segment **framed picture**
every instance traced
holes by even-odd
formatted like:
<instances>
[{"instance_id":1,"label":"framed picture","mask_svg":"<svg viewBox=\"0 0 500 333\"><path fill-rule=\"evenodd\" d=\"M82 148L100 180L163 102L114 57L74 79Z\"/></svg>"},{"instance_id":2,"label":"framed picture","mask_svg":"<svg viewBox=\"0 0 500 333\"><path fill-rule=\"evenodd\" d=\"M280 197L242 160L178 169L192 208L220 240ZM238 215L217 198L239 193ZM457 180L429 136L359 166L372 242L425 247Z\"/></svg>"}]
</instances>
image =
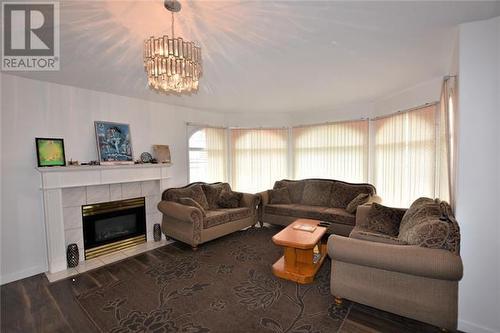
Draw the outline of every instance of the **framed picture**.
<instances>
[{"instance_id":1,"label":"framed picture","mask_svg":"<svg viewBox=\"0 0 500 333\"><path fill-rule=\"evenodd\" d=\"M101 164L134 164L130 128L128 124L124 124L109 122L95 121L95 129L97 145L98 157Z\"/></svg>"},{"instance_id":2,"label":"framed picture","mask_svg":"<svg viewBox=\"0 0 500 333\"><path fill-rule=\"evenodd\" d=\"M168 145L153 145L153 150L154 156L158 163L171 163L171 159L170 150Z\"/></svg>"},{"instance_id":3,"label":"framed picture","mask_svg":"<svg viewBox=\"0 0 500 333\"><path fill-rule=\"evenodd\" d=\"M57 138L35 138L36 142L37 161L38 167L66 166L64 143L63 139Z\"/></svg>"}]
</instances>

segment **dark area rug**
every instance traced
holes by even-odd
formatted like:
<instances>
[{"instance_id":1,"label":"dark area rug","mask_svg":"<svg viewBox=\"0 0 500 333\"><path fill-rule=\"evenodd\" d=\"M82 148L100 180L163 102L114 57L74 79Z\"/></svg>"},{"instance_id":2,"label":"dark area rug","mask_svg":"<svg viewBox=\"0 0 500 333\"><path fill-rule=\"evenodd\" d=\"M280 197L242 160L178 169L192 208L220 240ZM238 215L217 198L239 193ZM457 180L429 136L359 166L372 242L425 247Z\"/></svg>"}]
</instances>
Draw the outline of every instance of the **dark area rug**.
<instances>
[{"instance_id":1,"label":"dark area rug","mask_svg":"<svg viewBox=\"0 0 500 333\"><path fill-rule=\"evenodd\" d=\"M275 277L271 271L271 266L282 254L282 250L272 243L271 237L280 230L273 228L250 228L202 245L196 252L177 243L163 247L162 251L167 254L166 259L142 272L138 272L133 278L104 285L78 296L79 303L94 323L104 332L184 332L188 333L207 332L288 332L292 333L335 332L339 329L348 311L348 302L342 307L335 306L329 289L330 261L326 259L313 284L302 285Z\"/></svg>"}]
</instances>

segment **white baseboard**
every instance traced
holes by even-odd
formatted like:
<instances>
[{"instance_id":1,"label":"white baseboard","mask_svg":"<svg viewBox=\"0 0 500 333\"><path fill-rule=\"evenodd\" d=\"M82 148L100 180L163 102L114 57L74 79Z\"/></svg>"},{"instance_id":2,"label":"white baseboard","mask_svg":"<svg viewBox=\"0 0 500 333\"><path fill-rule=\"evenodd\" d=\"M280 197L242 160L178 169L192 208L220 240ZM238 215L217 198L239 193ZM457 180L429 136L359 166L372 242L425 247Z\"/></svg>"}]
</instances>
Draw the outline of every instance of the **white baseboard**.
<instances>
[{"instance_id":1,"label":"white baseboard","mask_svg":"<svg viewBox=\"0 0 500 333\"><path fill-rule=\"evenodd\" d=\"M469 333L500 333L499 331L496 331L490 328L485 327L468 321L458 319L458 329L461 331Z\"/></svg>"},{"instance_id":2,"label":"white baseboard","mask_svg":"<svg viewBox=\"0 0 500 333\"><path fill-rule=\"evenodd\" d=\"M38 266L30 267L30 268L15 272L0 275L0 285L1 285L28 277L45 272L46 270L47 272L47 266L45 265L40 265Z\"/></svg>"}]
</instances>

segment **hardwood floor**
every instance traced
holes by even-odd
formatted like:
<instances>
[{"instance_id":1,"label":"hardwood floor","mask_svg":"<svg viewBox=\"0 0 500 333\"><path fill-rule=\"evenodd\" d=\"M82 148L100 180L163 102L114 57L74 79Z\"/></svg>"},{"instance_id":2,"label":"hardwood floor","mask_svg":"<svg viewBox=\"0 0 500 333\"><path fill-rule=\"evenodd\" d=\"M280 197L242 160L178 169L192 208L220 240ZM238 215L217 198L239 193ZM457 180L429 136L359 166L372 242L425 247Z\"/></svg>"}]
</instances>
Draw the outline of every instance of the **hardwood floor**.
<instances>
[{"instance_id":1,"label":"hardwood floor","mask_svg":"<svg viewBox=\"0 0 500 333\"><path fill-rule=\"evenodd\" d=\"M75 332L82 333L99 331L75 300L75 296L114 281L131 278L138 272L145 270L152 264L162 261L167 255L162 247L131 258L112 264L60 281L50 284L43 273L29 278L10 283L0 287L1 309L1 332ZM361 333L386 332L441 332L438 328L358 304L353 303L345 320L341 327L340 332Z\"/></svg>"}]
</instances>

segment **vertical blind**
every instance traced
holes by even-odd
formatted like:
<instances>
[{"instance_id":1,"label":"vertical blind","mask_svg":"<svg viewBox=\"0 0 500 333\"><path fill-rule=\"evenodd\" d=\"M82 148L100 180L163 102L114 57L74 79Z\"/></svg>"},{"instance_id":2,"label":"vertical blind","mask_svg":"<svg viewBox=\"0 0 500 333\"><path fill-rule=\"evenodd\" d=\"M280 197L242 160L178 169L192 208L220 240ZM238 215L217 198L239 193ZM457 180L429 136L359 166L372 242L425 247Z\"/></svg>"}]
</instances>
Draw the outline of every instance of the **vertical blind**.
<instances>
[{"instance_id":1,"label":"vertical blind","mask_svg":"<svg viewBox=\"0 0 500 333\"><path fill-rule=\"evenodd\" d=\"M227 130L223 128L218 128L206 127L200 129L196 128L191 130L192 134L189 139L189 182L199 181L210 182L228 181L228 169Z\"/></svg>"},{"instance_id":2,"label":"vertical blind","mask_svg":"<svg viewBox=\"0 0 500 333\"><path fill-rule=\"evenodd\" d=\"M287 178L288 139L288 129L231 129L232 182L232 186L235 190L240 191L253 193L265 190L271 188L276 180Z\"/></svg>"},{"instance_id":3,"label":"vertical blind","mask_svg":"<svg viewBox=\"0 0 500 333\"><path fill-rule=\"evenodd\" d=\"M418 196L439 197L444 200L450 200L449 196L452 179L449 174L452 169L454 144L453 140L453 98L445 94L438 108L437 104L373 120L352 121L292 128L290 138L288 129L240 129L200 128L189 138L189 155L190 181L230 181L234 190L254 193L271 188L276 180L287 178L329 178L353 182L373 182L385 205L407 208ZM443 109L443 99L449 103ZM372 180L367 178L370 169ZM369 147L373 154L369 156Z\"/></svg>"},{"instance_id":4,"label":"vertical blind","mask_svg":"<svg viewBox=\"0 0 500 333\"><path fill-rule=\"evenodd\" d=\"M402 207L408 207L412 201L421 196L434 197L435 189L436 163L436 106L430 106L423 108L387 117L373 121L375 132L374 152L375 156L374 167L374 182L378 193L383 199L383 204Z\"/></svg>"},{"instance_id":5,"label":"vertical blind","mask_svg":"<svg viewBox=\"0 0 500 333\"><path fill-rule=\"evenodd\" d=\"M309 178L330 178L352 182L366 182L368 174L368 120L354 121L327 124L316 126L309 126L293 128L293 162L294 178L298 179Z\"/></svg>"}]
</instances>

